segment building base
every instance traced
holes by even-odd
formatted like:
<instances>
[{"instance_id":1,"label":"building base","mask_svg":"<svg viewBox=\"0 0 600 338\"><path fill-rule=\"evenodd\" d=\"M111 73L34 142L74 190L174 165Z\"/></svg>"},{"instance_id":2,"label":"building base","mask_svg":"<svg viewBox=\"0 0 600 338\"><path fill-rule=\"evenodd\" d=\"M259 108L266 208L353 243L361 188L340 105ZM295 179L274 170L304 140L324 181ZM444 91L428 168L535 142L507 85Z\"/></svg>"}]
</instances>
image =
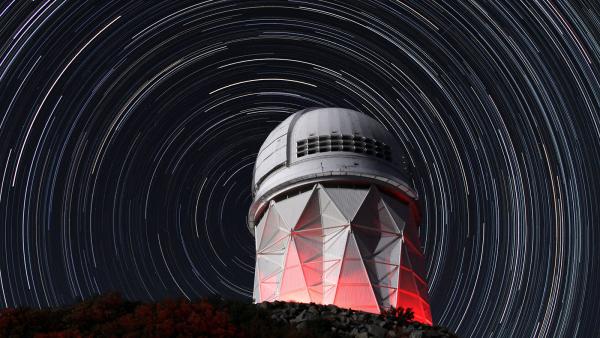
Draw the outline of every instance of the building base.
<instances>
[{"instance_id":1,"label":"building base","mask_svg":"<svg viewBox=\"0 0 600 338\"><path fill-rule=\"evenodd\" d=\"M272 301L291 301L307 303L329 304L378 314L386 308L412 308L417 321L428 324L432 323L427 294L427 285L424 278L424 257L420 248L417 224L417 210L410 199L402 200L382 192L375 185L358 187L316 184L306 189L271 201L255 230L257 256L253 297L255 302Z\"/></svg>"}]
</instances>

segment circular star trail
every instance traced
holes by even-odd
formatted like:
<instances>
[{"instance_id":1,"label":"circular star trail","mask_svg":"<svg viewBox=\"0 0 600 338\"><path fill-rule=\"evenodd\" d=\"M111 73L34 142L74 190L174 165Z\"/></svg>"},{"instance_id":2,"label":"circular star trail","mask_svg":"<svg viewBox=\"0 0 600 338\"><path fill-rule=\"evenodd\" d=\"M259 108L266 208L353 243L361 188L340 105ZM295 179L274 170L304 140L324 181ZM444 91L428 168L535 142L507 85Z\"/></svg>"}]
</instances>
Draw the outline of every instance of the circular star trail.
<instances>
[{"instance_id":1,"label":"circular star trail","mask_svg":"<svg viewBox=\"0 0 600 338\"><path fill-rule=\"evenodd\" d=\"M423 215L422 234L434 321L466 337L559 337L599 333L594 321L598 316L598 247L600 147L600 7L593 1L574 4L561 1L524 2L422 1L208 1L202 2L172 1L38 2L4 1L0 16L0 306L56 306L109 291L118 291L130 299L155 300L167 297L195 298L212 295L245 299L251 296L254 261L254 240L246 228L245 216L251 200L250 182L255 157L265 136L289 114L306 107L337 106L363 111L379 120L400 139L410 156Z\"/></svg>"}]
</instances>

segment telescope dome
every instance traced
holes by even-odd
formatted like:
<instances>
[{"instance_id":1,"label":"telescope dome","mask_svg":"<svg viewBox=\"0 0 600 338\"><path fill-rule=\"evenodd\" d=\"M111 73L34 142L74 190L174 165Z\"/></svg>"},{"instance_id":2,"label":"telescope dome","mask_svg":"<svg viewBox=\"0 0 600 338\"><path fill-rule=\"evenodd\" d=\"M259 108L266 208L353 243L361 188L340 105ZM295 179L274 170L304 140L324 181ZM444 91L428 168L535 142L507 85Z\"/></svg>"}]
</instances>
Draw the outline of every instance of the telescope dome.
<instances>
[{"instance_id":1,"label":"telescope dome","mask_svg":"<svg viewBox=\"0 0 600 338\"><path fill-rule=\"evenodd\" d=\"M408 159L403 148L390 132L379 122L370 116L350 109L338 108L309 108L294 113L279 124L267 137L259 151L254 169L252 188L255 197L249 218L249 224L256 217L264 207L261 203L279 194L316 181L350 181L354 182L365 181L399 189L410 198L416 199L416 194L410 185L411 180Z\"/></svg>"}]
</instances>

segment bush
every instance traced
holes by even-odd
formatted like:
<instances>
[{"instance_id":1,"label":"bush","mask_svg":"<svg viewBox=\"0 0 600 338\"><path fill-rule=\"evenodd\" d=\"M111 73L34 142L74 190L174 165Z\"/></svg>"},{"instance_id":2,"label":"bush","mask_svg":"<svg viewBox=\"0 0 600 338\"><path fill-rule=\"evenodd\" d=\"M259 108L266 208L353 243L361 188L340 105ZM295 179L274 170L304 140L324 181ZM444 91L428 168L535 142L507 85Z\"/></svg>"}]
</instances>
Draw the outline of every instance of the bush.
<instances>
[{"instance_id":1,"label":"bush","mask_svg":"<svg viewBox=\"0 0 600 338\"><path fill-rule=\"evenodd\" d=\"M118 294L112 293L102 296L93 298L63 309L49 309L41 310L26 308L0 310L0 336L5 337L13 336L18 337L80 337L85 336L128 337L165 337L174 336L195 337L199 336L222 337L235 337L240 335L239 330L231 323L228 315L225 311L217 310L205 300L190 302L186 300L166 300L153 304L125 301Z\"/></svg>"},{"instance_id":2,"label":"bush","mask_svg":"<svg viewBox=\"0 0 600 338\"><path fill-rule=\"evenodd\" d=\"M332 305L305 304L290 302L277 302L253 304L249 301L238 301L215 298L201 299L195 301L167 299L156 303L133 302L125 300L117 293L104 294L67 307L52 309L11 308L0 310L0 337L70 338L79 337L238 337L247 338L258 337L291 338L334 337L346 336L355 330L365 331L367 326L379 326L402 337L407 336L407 328L420 330L437 329L413 321L414 314L411 309L398 309L390 308L379 315L338 308ZM440 336L454 336L439 329Z\"/></svg>"}]
</instances>

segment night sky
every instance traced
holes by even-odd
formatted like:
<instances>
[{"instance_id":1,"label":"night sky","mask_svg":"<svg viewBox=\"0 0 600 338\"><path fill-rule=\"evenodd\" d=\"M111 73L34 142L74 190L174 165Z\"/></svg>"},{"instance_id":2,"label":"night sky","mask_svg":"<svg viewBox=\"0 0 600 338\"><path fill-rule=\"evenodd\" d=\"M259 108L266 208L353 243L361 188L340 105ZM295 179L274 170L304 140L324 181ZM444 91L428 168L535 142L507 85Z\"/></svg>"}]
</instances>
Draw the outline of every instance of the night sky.
<instances>
[{"instance_id":1,"label":"night sky","mask_svg":"<svg viewBox=\"0 0 600 338\"><path fill-rule=\"evenodd\" d=\"M293 112L308 107L336 106L359 110L376 118L398 137L410 155L424 219L421 227L434 321L466 337L551 337L599 334L600 300L599 226L600 211L600 5L595 1L501 1L492 3L480 1L201 1L11 1L0 4L0 307L24 305L42 307L62 305L100 293L118 291L131 300L158 300L167 297L195 298L212 295L241 299L251 298L254 266L254 239L247 230L245 218L251 201L251 176L255 158L263 140L274 127Z\"/></svg>"}]
</instances>

